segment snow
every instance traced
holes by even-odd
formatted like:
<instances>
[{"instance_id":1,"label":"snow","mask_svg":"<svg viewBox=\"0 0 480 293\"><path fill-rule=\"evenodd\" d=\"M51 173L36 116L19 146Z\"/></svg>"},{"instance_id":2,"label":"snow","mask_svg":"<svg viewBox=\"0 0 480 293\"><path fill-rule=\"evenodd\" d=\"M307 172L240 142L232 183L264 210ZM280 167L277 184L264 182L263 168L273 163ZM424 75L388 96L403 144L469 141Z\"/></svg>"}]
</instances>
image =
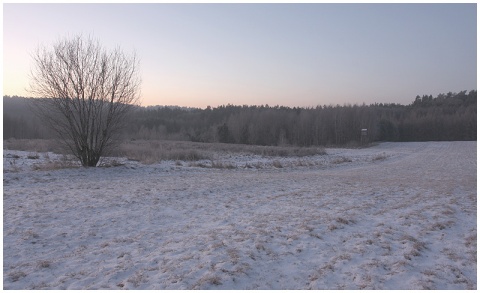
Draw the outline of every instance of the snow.
<instances>
[{"instance_id":1,"label":"snow","mask_svg":"<svg viewBox=\"0 0 480 293\"><path fill-rule=\"evenodd\" d=\"M146 166L123 158L110 158L112 167L90 168L75 167L60 155L4 150L3 289L333 289L477 289L476 246L476 219L477 201L476 178L476 142L425 142L421 143L383 143L367 149L327 149L327 155L301 158L272 158L237 154L220 154L214 161L236 168L211 168L212 161L196 163L166 161Z\"/></svg>"}]
</instances>

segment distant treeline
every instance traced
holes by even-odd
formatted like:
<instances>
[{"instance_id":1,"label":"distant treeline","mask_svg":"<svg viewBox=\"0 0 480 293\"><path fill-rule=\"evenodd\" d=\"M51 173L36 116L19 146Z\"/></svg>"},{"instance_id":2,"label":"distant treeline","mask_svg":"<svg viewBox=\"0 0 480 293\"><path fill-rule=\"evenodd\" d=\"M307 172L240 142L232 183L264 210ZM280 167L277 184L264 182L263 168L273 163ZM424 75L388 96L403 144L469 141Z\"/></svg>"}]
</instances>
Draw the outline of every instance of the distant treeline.
<instances>
[{"instance_id":1,"label":"distant treeline","mask_svg":"<svg viewBox=\"0 0 480 293\"><path fill-rule=\"evenodd\" d=\"M454 93L440 94L435 98L431 95L418 96L410 105L388 104L319 106L314 108L294 108L279 106L237 106L229 105L203 109L172 107L138 107L133 111L129 125L124 133L124 139L143 139L186 140L198 142L217 142L262 145L293 145L298 146L355 144L361 140L361 129L368 129L368 141L435 141L476 140L477 127L476 118L476 90ZM31 111L27 104L32 100L28 98L4 96L4 139L13 138L50 138L54 136Z\"/></svg>"}]
</instances>

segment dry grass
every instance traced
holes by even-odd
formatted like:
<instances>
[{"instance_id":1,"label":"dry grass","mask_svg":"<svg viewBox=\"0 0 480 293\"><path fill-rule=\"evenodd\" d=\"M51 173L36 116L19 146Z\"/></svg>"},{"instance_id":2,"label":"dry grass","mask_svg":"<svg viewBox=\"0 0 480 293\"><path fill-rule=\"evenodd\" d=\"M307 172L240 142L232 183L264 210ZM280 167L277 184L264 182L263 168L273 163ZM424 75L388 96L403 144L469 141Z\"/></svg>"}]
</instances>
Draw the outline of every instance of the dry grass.
<instances>
[{"instance_id":1,"label":"dry grass","mask_svg":"<svg viewBox=\"0 0 480 293\"><path fill-rule=\"evenodd\" d=\"M43 268L49 268L51 265L51 261L47 260L41 260L37 262L37 267L42 269Z\"/></svg>"},{"instance_id":2,"label":"dry grass","mask_svg":"<svg viewBox=\"0 0 480 293\"><path fill-rule=\"evenodd\" d=\"M476 247L477 245L477 238L476 231L474 234L470 235L465 238L465 245L468 247Z\"/></svg>"},{"instance_id":3,"label":"dry grass","mask_svg":"<svg viewBox=\"0 0 480 293\"><path fill-rule=\"evenodd\" d=\"M11 278L12 282L16 282L21 279L27 276L27 274L22 271L14 271L16 272L12 272L7 275Z\"/></svg>"},{"instance_id":4,"label":"dry grass","mask_svg":"<svg viewBox=\"0 0 480 293\"><path fill-rule=\"evenodd\" d=\"M350 158L343 156L336 158L331 162L334 164L339 164L352 162L352 158L351 160Z\"/></svg>"},{"instance_id":5,"label":"dry grass","mask_svg":"<svg viewBox=\"0 0 480 293\"><path fill-rule=\"evenodd\" d=\"M273 161L273 166L276 168L283 168L283 167L282 163L278 160L274 160L276 161Z\"/></svg>"},{"instance_id":6,"label":"dry grass","mask_svg":"<svg viewBox=\"0 0 480 293\"><path fill-rule=\"evenodd\" d=\"M9 170L5 170L4 168L4 172L9 172L16 173L20 171L21 169L21 167L17 165L17 161L16 160L21 157L15 155L13 158L13 160L9 161L10 166Z\"/></svg>"},{"instance_id":7,"label":"dry grass","mask_svg":"<svg viewBox=\"0 0 480 293\"><path fill-rule=\"evenodd\" d=\"M13 289L47 280L49 288L79 289L82 285L94 289L104 288L117 289L322 289L387 289L398 286L408 289L428 288L432 289L477 287L473 272L476 266L476 244L475 205L461 200L475 189L475 179L465 184L466 192L459 192L457 205L450 204L447 187L463 185L440 181L442 173L434 173L435 185L416 174L423 174L422 169L408 168L416 164L406 162L384 172L385 164L376 166L370 161L374 155L365 157L371 169L325 170L289 170L289 164L301 159L285 160L281 158L263 159L270 168L274 160L280 161L285 169L263 172L188 170L184 168L172 176L170 172L156 172L133 170L128 172L81 172L89 177L75 179L69 184L69 177L60 177L52 184L38 184L32 193L16 192L24 182L6 184L5 217L11 224L4 227L10 256L5 274L6 285ZM228 156L196 162L171 161L171 165L203 164L210 167L227 168ZM111 183L114 189L105 191L95 189L101 184L90 185L91 179L97 179L99 173L110 175L99 179ZM58 244L59 254L52 254L54 247L42 246L49 238ZM30 259L15 257L31 247ZM88 217L70 213L82 209ZM84 263L83 267L68 266L71 262ZM70 227L56 226L51 223L68 223ZM136 176L124 182L123 174ZM7 173L9 181L19 176ZM241 169L247 163L235 161ZM248 163L253 169L256 158ZM458 225L452 225L448 220L455 220ZM46 181L48 177L33 176ZM356 162L357 158L353 153L350 157ZM85 202L85 190L90 196ZM105 226L116 229L104 231ZM20 155L24 160L29 152ZM460 162L456 168L465 168ZM452 269L444 268L451 263ZM450 178L450 171L444 177ZM52 261L42 264L45 259Z\"/></svg>"},{"instance_id":8,"label":"dry grass","mask_svg":"<svg viewBox=\"0 0 480 293\"><path fill-rule=\"evenodd\" d=\"M33 170L38 171L47 171L65 169L72 168L76 168L80 167L80 163L74 158L70 157L66 155L64 155L58 160L48 160L41 163L36 163L32 165Z\"/></svg>"},{"instance_id":9,"label":"dry grass","mask_svg":"<svg viewBox=\"0 0 480 293\"><path fill-rule=\"evenodd\" d=\"M221 161L215 161L211 160L210 163L204 162L205 161L199 162L191 162L187 165L190 167L210 168L217 169L235 169L238 167L237 166L230 163L226 163ZM178 165L177 162L176 165Z\"/></svg>"},{"instance_id":10,"label":"dry grass","mask_svg":"<svg viewBox=\"0 0 480 293\"><path fill-rule=\"evenodd\" d=\"M234 165L230 163L226 163L219 161L212 161L212 165L211 166L212 168L221 169L235 169L238 168Z\"/></svg>"},{"instance_id":11,"label":"dry grass","mask_svg":"<svg viewBox=\"0 0 480 293\"><path fill-rule=\"evenodd\" d=\"M326 154L324 148L318 147L311 147L307 148L293 147L261 146L232 144L212 143L200 143L184 141L162 141L152 140L150 141L142 140L123 142L112 155L126 157L132 160L140 161L143 163L155 163L163 160L186 161L212 160L216 154L222 153L231 154L237 153L259 155L269 157L301 157Z\"/></svg>"},{"instance_id":12,"label":"dry grass","mask_svg":"<svg viewBox=\"0 0 480 293\"><path fill-rule=\"evenodd\" d=\"M329 231L333 231L339 228L334 224L332 222L330 225L329 223L328 229Z\"/></svg>"},{"instance_id":13,"label":"dry grass","mask_svg":"<svg viewBox=\"0 0 480 293\"><path fill-rule=\"evenodd\" d=\"M115 157L125 157L133 161L138 161L145 164L151 164L166 160L179 161L189 161L212 160L219 154L233 154L237 153L258 155L268 157L305 157L317 155L326 155L324 147L315 147L265 146L213 143L201 143L185 141L140 140L121 142L117 147L109 153L104 155ZM58 141L54 140L38 139L9 139L4 141L4 149L27 151L33 152L29 156L30 159L39 159L38 153L42 153L51 152L59 154L69 154ZM213 168L225 168L229 169L234 167L217 162ZM44 168L57 168L57 166L47 166Z\"/></svg>"},{"instance_id":14,"label":"dry grass","mask_svg":"<svg viewBox=\"0 0 480 293\"><path fill-rule=\"evenodd\" d=\"M99 164L98 166L101 167L108 168L113 167L124 166L125 164L118 161L119 160L113 159L111 160L102 160Z\"/></svg>"},{"instance_id":15,"label":"dry grass","mask_svg":"<svg viewBox=\"0 0 480 293\"><path fill-rule=\"evenodd\" d=\"M208 286L209 285L215 285L217 286L222 284L221 279L219 276L211 273L209 273L198 280L196 284L191 289L195 290L198 289L203 289L203 288Z\"/></svg>"},{"instance_id":16,"label":"dry grass","mask_svg":"<svg viewBox=\"0 0 480 293\"><path fill-rule=\"evenodd\" d=\"M404 258L408 260L412 260L413 257L417 257L421 255L421 252L427 249L426 245L427 244L421 241L420 241L413 237L408 235L404 235L400 240L403 245L405 245L408 250L405 254L404 252Z\"/></svg>"},{"instance_id":17,"label":"dry grass","mask_svg":"<svg viewBox=\"0 0 480 293\"><path fill-rule=\"evenodd\" d=\"M36 153L32 154L30 154L26 157L29 159L36 160L40 158L40 156Z\"/></svg>"},{"instance_id":18,"label":"dry grass","mask_svg":"<svg viewBox=\"0 0 480 293\"><path fill-rule=\"evenodd\" d=\"M379 154L373 157L372 160L373 162L378 161L382 161L386 159L387 159L387 155L384 153L380 154Z\"/></svg>"},{"instance_id":19,"label":"dry grass","mask_svg":"<svg viewBox=\"0 0 480 293\"><path fill-rule=\"evenodd\" d=\"M157 163L164 160L183 161L195 161L207 159L211 159L211 155L206 152L197 150L196 148L190 147L183 143L175 144L169 143L165 143L158 141L132 141L123 143L110 155L118 157L126 157L130 160L137 161L147 164Z\"/></svg>"},{"instance_id":20,"label":"dry grass","mask_svg":"<svg viewBox=\"0 0 480 293\"><path fill-rule=\"evenodd\" d=\"M3 141L3 147L4 149L24 151L28 151L38 153L42 153L51 152L59 154L66 154L68 153L61 145L58 141L51 139L17 139L12 138Z\"/></svg>"},{"instance_id":21,"label":"dry grass","mask_svg":"<svg viewBox=\"0 0 480 293\"><path fill-rule=\"evenodd\" d=\"M137 271L134 275L130 277L127 281L128 282L132 283L135 288L139 286L142 283L147 281L147 279L145 275L141 271Z\"/></svg>"}]
</instances>

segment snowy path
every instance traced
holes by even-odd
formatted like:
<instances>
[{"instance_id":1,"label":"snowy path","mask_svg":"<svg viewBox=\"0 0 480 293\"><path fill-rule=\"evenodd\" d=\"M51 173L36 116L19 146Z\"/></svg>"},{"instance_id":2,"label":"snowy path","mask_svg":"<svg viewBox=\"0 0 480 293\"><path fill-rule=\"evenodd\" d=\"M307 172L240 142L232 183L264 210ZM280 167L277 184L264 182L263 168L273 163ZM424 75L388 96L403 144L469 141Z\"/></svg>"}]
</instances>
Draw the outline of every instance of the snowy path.
<instances>
[{"instance_id":1,"label":"snowy path","mask_svg":"<svg viewBox=\"0 0 480 293\"><path fill-rule=\"evenodd\" d=\"M110 168L4 172L4 279L4 289L428 289L477 289L476 270L476 142L429 142L425 143L386 143L364 150L327 150L330 156L345 156L353 159L353 163L335 164L328 168L315 166L309 167L258 170L246 169L225 170L179 167L144 166L131 169L126 166ZM386 153L388 159L356 164L355 158ZM8 163L4 157L4 168L8 169Z\"/></svg>"}]
</instances>

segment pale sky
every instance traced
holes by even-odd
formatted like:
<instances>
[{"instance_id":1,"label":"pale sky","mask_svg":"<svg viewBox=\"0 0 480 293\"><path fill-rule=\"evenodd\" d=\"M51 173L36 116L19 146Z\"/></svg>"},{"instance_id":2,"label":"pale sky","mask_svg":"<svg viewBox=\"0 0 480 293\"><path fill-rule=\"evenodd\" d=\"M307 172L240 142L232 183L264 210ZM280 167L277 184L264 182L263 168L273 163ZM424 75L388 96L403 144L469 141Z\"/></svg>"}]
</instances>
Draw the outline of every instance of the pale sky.
<instances>
[{"instance_id":1,"label":"pale sky","mask_svg":"<svg viewBox=\"0 0 480 293\"><path fill-rule=\"evenodd\" d=\"M3 4L3 95L28 96L29 74L32 63L31 54L39 44L50 46L60 38L80 34L93 36L109 49L119 46L128 54L135 50L141 61L142 105L174 105L203 108L229 104L238 105L277 105L305 107L334 104L391 103L410 104L416 95L445 93L476 89L477 75L477 3L465 4L186 4L150 4Z\"/></svg>"}]
</instances>

